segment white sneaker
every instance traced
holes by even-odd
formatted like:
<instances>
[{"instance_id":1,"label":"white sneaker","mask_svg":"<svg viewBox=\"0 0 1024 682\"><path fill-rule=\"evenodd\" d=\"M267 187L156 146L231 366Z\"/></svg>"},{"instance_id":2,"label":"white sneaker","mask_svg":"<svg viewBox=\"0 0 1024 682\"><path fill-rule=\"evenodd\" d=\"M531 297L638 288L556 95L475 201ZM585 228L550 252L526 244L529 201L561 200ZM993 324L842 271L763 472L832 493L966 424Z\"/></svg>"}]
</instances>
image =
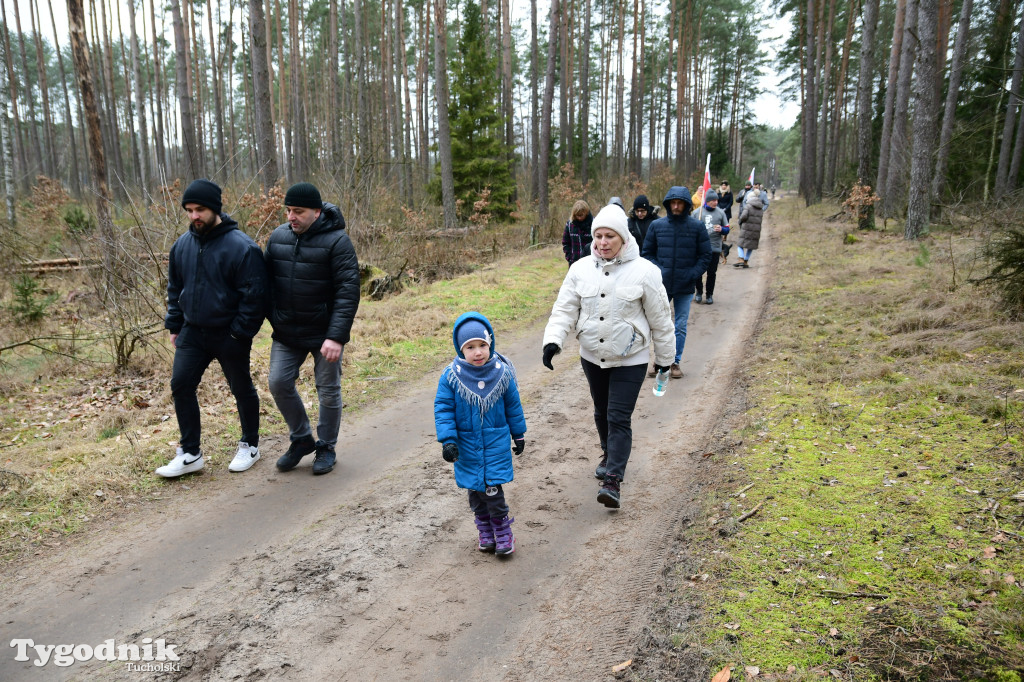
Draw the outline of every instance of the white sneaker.
<instances>
[{"instance_id":1,"label":"white sneaker","mask_svg":"<svg viewBox=\"0 0 1024 682\"><path fill-rule=\"evenodd\" d=\"M235 455L228 468L232 472L242 472L248 470L261 457L257 446L250 446L246 441L240 441Z\"/></svg>"},{"instance_id":2,"label":"white sneaker","mask_svg":"<svg viewBox=\"0 0 1024 682\"><path fill-rule=\"evenodd\" d=\"M155 473L160 476L166 478L174 478L203 469L205 465L201 452L197 454L185 453L179 446L176 451L176 456L167 464L156 469Z\"/></svg>"}]
</instances>

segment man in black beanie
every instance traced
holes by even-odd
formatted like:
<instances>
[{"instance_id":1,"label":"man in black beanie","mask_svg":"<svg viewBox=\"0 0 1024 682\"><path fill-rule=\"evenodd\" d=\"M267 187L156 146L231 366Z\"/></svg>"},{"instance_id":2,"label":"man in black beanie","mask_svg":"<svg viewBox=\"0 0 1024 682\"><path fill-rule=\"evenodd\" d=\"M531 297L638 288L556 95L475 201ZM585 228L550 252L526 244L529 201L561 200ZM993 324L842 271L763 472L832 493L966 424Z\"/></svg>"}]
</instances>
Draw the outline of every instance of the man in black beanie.
<instances>
[{"instance_id":1,"label":"man in black beanie","mask_svg":"<svg viewBox=\"0 0 1024 682\"><path fill-rule=\"evenodd\" d=\"M325 474L334 469L342 409L341 386L341 360L344 346L349 340L360 297L358 263L352 243L345 231L345 221L338 206L322 201L319 190L307 181L289 187L284 199L288 222L277 227L268 239L265 256L272 292L269 317L274 330L268 381L270 390L290 432L290 447L276 462L279 471L293 470L305 455L316 452L311 472L315 475ZM301 367L308 355L313 355L315 380L319 404L319 421L315 440L304 404L295 386Z\"/></svg>"},{"instance_id":2,"label":"man in black beanie","mask_svg":"<svg viewBox=\"0 0 1024 682\"><path fill-rule=\"evenodd\" d=\"M251 378L249 361L252 340L261 327L265 316L267 289L266 269L259 246L238 228L238 223L222 211L221 188L209 180L199 179L185 189L181 204L191 220L189 230L176 241L169 253L166 326L175 349L171 387L181 438L173 461L155 470L158 475L171 478L201 470L206 464L200 447L201 423L197 389L204 372L215 358L219 362L235 399L241 426L241 440L228 469L233 472L245 471L259 459L259 398Z\"/></svg>"}]
</instances>

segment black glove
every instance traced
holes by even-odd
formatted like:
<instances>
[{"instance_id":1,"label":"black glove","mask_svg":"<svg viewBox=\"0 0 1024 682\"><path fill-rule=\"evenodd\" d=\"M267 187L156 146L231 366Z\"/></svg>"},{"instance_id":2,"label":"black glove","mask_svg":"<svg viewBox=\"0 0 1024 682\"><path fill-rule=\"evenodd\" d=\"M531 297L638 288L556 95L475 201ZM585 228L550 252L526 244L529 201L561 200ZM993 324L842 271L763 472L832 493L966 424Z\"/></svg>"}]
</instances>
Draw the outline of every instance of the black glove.
<instances>
[{"instance_id":1,"label":"black glove","mask_svg":"<svg viewBox=\"0 0 1024 682\"><path fill-rule=\"evenodd\" d=\"M457 444L453 442L443 444L442 453L443 458L446 462L453 463L458 459L459 453Z\"/></svg>"},{"instance_id":2,"label":"black glove","mask_svg":"<svg viewBox=\"0 0 1024 682\"><path fill-rule=\"evenodd\" d=\"M553 366L551 361L553 357L561 352L561 350L555 343L549 343L543 347L543 365L550 370L553 370Z\"/></svg>"},{"instance_id":3,"label":"black glove","mask_svg":"<svg viewBox=\"0 0 1024 682\"><path fill-rule=\"evenodd\" d=\"M525 438L522 436L518 437L513 437L513 453L516 455L521 455L525 448Z\"/></svg>"},{"instance_id":4,"label":"black glove","mask_svg":"<svg viewBox=\"0 0 1024 682\"><path fill-rule=\"evenodd\" d=\"M655 363L654 368L656 372L669 372L670 368L670 366L660 366L656 364Z\"/></svg>"}]
</instances>

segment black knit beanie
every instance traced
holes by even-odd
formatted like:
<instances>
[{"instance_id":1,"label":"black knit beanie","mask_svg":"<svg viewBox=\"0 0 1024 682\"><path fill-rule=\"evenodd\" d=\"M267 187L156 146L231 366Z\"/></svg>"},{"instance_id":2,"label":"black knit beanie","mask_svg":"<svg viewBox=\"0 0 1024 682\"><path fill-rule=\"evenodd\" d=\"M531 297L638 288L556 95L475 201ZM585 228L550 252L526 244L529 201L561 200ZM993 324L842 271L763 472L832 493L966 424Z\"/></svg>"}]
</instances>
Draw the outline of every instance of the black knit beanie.
<instances>
[{"instance_id":1,"label":"black knit beanie","mask_svg":"<svg viewBox=\"0 0 1024 682\"><path fill-rule=\"evenodd\" d=\"M633 205L634 210L641 208L650 211L650 204L647 196L642 194L637 196L634 200Z\"/></svg>"},{"instance_id":2,"label":"black knit beanie","mask_svg":"<svg viewBox=\"0 0 1024 682\"><path fill-rule=\"evenodd\" d=\"M220 214L222 210L222 199L221 188L214 183L206 179L199 179L192 182L186 189L183 195L181 203L183 209L187 203L195 203L213 210L216 214Z\"/></svg>"},{"instance_id":3,"label":"black knit beanie","mask_svg":"<svg viewBox=\"0 0 1024 682\"><path fill-rule=\"evenodd\" d=\"M323 203L319 191L313 184L306 182L302 182L292 185L287 191L284 202L284 206L302 207L316 209L322 209Z\"/></svg>"}]
</instances>

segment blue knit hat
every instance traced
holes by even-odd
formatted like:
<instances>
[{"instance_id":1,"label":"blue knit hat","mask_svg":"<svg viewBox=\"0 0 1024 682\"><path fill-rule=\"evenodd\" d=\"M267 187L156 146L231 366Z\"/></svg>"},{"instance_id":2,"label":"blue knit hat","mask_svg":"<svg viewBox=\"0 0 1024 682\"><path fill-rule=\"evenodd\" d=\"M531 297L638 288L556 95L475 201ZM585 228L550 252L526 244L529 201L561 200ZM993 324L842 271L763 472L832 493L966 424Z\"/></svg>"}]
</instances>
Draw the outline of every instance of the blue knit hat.
<instances>
[{"instance_id":1,"label":"blue knit hat","mask_svg":"<svg viewBox=\"0 0 1024 682\"><path fill-rule=\"evenodd\" d=\"M459 351L471 340L481 340L489 346L493 345L491 336L486 327L481 321L474 319L468 319L459 326L455 332L456 341Z\"/></svg>"}]
</instances>

